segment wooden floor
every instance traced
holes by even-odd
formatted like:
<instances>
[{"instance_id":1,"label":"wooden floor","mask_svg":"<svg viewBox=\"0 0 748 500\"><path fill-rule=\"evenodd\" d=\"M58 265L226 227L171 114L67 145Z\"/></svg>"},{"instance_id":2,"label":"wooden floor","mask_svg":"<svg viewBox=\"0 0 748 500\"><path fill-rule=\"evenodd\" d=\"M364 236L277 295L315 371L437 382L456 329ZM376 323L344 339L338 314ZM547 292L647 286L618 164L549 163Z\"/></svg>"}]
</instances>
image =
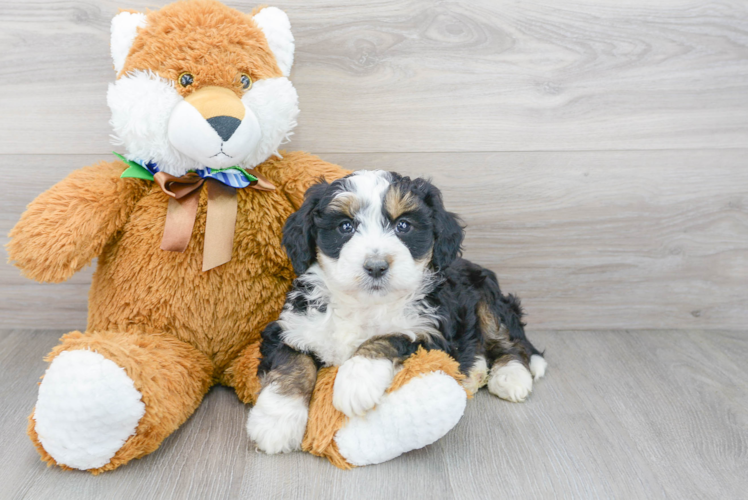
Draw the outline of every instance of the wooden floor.
<instances>
[{"instance_id":1,"label":"wooden floor","mask_svg":"<svg viewBox=\"0 0 748 500\"><path fill-rule=\"evenodd\" d=\"M34 403L38 378L46 368L42 358L56 343L61 331L0 330L0 427L0 498L5 499L230 499L380 498L385 499L612 498L745 499L748 483L748 338L745 332L715 331L584 331L530 332L535 344L545 349L551 369L524 405L504 402L483 391L469 403L461 423L440 442L384 464L346 471L336 469L325 460L302 453L270 457L252 450L244 430L247 410L229 388L214 387L194 416L152 455L100 476L45 467L25 434L26 418Z\"/></svg>"}]
</instances>

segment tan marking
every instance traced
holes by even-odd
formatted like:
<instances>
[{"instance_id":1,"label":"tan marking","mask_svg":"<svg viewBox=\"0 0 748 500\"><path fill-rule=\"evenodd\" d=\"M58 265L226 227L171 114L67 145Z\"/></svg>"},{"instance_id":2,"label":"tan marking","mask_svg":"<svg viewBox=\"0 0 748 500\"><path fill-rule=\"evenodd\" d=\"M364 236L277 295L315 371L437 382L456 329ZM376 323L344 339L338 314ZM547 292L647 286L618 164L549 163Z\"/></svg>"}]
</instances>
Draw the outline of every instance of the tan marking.
<instances>
[{"instance_id":1,"label":"tan marking","mask_svg":"<svg viewBox=\"0 0 748 500\"><path fill-rule=\"evenodd\" d=\"M297 352L287 363L276 367L265 375L262 381L263 388L275 382L280 394L291 396L299 396L309 398L316 382L317 376L317 369L311 357Z\"/></svg>"},{"instance_id":2,"label":"tan marking","mask_svg":"<svg viewBox=\"0 0 748 500\"><path fill-rule=\"evenodd\" d=\"M492 371L500 368L506 365L511 361L518 361L522 362L522 360L515 356L510 354L502 356L495 360L491 368Z\"/></svg>"},{"instance_id":3,"label":"tan marking","mask_svg":"<svg viewBox=\"0 0 748 500\"><path fill-rule=\"evenodd\" d=\"M504 357L518 360L527 366L529 359L529 355L522 344L512 340L506 325L499 323L499 319L494 316L487 304L480 302L477 308L477 312L482 331L487 352L500 353L515 352L519 355L511 355L501 356L494 364L492 368Z\"/></svg>"},{"instance_id":4,"label":"tan marking","mask_svg":"<svg viewBox=\"0 0 748 500\"><path fill-rule=\"evenodd\" d=\"M463 387L472 394L475 394L479 389L487 384L489 377L489 371L485 357L481 356L477 356L474 365L470 370L467 377L462 382Z\"/></svg>"},{"instance_id":5,"label":"tan marking","mask_svg":"<svg viewBox=\"0 0 748 500\"><path fill-rule=\"evenodd\" d=\"M481 301L478 305L477 311L482 330L485 337L493 339L497 338L501 336L506 337L508 340L508 332L504 325L498 325L498 320L491 311L487 304ZM505 330L502 336L501 328Z\"/></svg>"},{"instance_id":6,"label":"tan marking","mask_svg":"<svg viewBox=\"0 0 748 500\"><path fill-rule=\"evenodd\" d=\"M397 350L390 341L391 338L399 336L397 335L383 335L370 338L366 341L356 350L355 355L373 359L388 359L394 361L402 361ZM403 335L402 337L407 338Z\"/></svg>"},{"instance_id":7,"label":"tan marking","mask_svg":"<svg viewBox=\"0 0 748 500\"><path fill-rule=\"evenodd\" d=\"M388 190L385 196L385 210L393 221L405 213L416 210L419 206L419 200L412 192L402 192L398 186L391 186Z\"/></svg>"},{"instance_id":8,"label":"tan marking","mask_svg":"<svg viewBox=\"0 0 748 500\"><path fill-rule=\"evenodd\" d=\"M337 212L344 214L352 220L355 216L363 207L361 200L356 197L353 193L342 193L335 197L328 205L326 210L328 213Z\"/></svg>"},{"instance_id":9,"label":"tan marking","mask_svg":"<svg viewBox=\"0 0 748 500\"><path fill-rule=\"evenodd\" d=\"M233 91L223 87L213 86L206 86L192 93L185 98L185 101L194 106L206 120L218 116L229 116L243 121L245 114L245 108L242 102Z\"/></svg>"}]
</instances>

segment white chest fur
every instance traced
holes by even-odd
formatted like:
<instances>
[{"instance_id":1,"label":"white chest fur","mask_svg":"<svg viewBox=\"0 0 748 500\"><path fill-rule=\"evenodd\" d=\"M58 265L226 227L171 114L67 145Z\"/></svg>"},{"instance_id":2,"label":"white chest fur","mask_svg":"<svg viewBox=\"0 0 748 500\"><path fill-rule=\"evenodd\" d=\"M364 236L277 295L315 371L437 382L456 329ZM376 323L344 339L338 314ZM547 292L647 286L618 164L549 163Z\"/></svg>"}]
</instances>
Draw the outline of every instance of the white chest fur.
<instances>
[{"instance_id":1,"label":"white chest fur","mask_svg":"<svg viewBox=\"0 0 748 500\"><path fill-rule=\"evenodd\" d=\"M405 334L414 340L418 337L431 335L437 332L438 319L431 309L412 297L385 304L338 303L331 301L324 312L311 308L302 313L284 310L278 322L284 330L283 339L287 344L297 349L314 353L328 366L342 364L351 357L359 346L372 337L390 334Z\"/></svg>"}]
</instances>

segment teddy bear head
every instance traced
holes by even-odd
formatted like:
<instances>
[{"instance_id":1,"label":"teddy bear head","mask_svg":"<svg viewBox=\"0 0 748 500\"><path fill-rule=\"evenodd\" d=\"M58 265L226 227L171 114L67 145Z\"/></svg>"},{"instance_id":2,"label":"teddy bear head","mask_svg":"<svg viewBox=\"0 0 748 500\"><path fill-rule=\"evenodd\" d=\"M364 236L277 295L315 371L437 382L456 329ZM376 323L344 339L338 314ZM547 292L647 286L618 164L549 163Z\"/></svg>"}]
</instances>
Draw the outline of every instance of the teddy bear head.
<instances>
[{"instance_id":1,"label":"teddy bear head","mask_svg":"<svg viewBox=\"0 0 748 500\"><path fill-rule=\"evenodd\" d=\"M288 77L293 62L294 40L287 15L275 7L265 7L248 14L228 7L215 0L184 0L147 13L123 11L113 19L111 29L111 52L118 79L109 86L107 100L112 114L111 121L114 143L126 147L128 159L157 164L160 170L179 177L190 170L208 167L218 169L235 166L250 169L268 159L291 134L298 114L298 96Z\"/></svg>"}]
</instances>

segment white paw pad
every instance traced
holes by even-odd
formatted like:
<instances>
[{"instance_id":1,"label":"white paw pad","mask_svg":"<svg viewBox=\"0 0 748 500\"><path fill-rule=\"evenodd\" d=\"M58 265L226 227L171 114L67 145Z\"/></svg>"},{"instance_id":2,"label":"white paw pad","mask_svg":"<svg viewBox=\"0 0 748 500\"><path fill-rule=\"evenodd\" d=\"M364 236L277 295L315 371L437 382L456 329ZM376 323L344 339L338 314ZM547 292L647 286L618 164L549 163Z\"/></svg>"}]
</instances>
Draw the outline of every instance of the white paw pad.
<instances>
[{"instance_id":1,"label":"white paw pad","mask_svg":"<svg viewBox=\"0 0 748 500\"><path fill-rule=\"evenodd\" d=\"M60 464L73 468L83 470L98 468L107 464L129 437L135 434L138 423L145 413L145 406L138 391L124 369L100 354L87 350L75 350L61 352L51 363L40 385L38 399L34 413L35 429L43 448Z\"/></svg>"},{"instance_id":2,"label":"white paw pad","mask_svg":"<svg viewBox=\"0 0 748 500\"><path fill-rule=\"evenodd\" d=\"M250 438L256 445L259 450L269 454L285 453L301 449L308 418L308 406L305 398L298 396L291 396L280 394L274 383L264 388L258 397L256 404L250 411L247 423L247 431Z\"/></svg>"},{"instance_id":3,"label":"white paw pad","mask_svg":"<svg viewBox=\"0 0 748 500\"><path fill-rule=\"evenodd\" d=\"M341 365L337 373L333 390L333 406L349 417L364 415L369 410L378 404L391 384L394 377L394 364L388 359L373 359L360 356L354 356Z\"/></svg>"},{"instance_id":4,"label":"white paw pad","mask_svg":"<svg viewBox=\"0 0 748 500\"><path fill-rule=\"evenodd\" d=\"M504 365L492 369L488 383L488 388L491 393L503 399L513 402L523 402L532 391L533 379L530 372L520 361L512 360Z\"/></svg>"}]
</instances>

